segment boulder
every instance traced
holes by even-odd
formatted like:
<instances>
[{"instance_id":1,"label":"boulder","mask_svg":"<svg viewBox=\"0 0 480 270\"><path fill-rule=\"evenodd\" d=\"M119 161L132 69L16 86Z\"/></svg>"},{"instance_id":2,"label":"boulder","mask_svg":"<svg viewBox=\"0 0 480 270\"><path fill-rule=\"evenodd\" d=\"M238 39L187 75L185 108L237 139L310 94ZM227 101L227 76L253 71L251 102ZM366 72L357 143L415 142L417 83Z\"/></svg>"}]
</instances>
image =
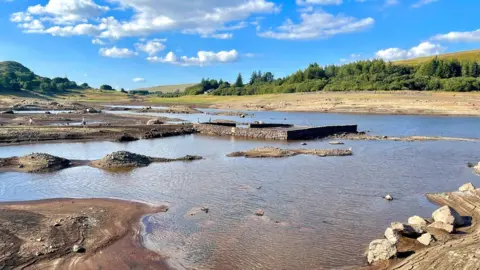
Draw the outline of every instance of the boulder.
<instances>
[{"instance_id":1,"label":"boulder","mask_svg":"<svg viewBox=\"0 0 480 270\"><path fill-rule=\"evenodd\" d=\"M413 224L412 225L408 224L403 224L398 222L394 222L392 223L391 224L391 228L395 231L402 235L409 237L417 237L425 232L424 226L417 225Z\"/></svg>"},{"instance_id":2,"label":"boulder","mask_svg":"<svg viewBox=\"0 0 480 270\"><path fill-rule=\"evenodd\" d=\"M117 139L116 141L121 142L129 142L138 140L139 139L127 133L123 133L125 134L120 135Z\"/></svg>"},{"instance_id":3,"label":"boulder","mask_svg":"<svg viewBox=\"0 0 480 270\"><path fill-rule=\"evenodd\" d=\"M394 230L390 227L386 229L384 235L387 240L392 244L394 244L394 245L398 243L400 239L400 236L398 232Z\"/></svg>"},{"instance_id":4,"label":"boulder","mask_svg":"<svg viewBox=\"0 0 480 270\"><path fill-rule=\"evenodd\" d=\"M76 245L75 244L72 248L72 251L75 253L81 253L85 251L85 250L82 246Z\"/></svg>"},{"instance_id":5,"label":"boulder","mask_svg":"<svg viewBox=\"0 0 480 270\"><path fill-rule=\"evenodd\" d=\"M442 230L447 232L450 233L454 232L454 226L452 224L448 224L438 221L436 221L427 226L427 228L432 228Z\"/></svg>"},{"instance_id":6,"label":"boulder","mask_svg":"<svg viewBox=\"0 0 480 270\"><path fill-rule=\"evenodd\" d=\"M164 123L159 119L152 119L148 121L147 124L148 125L159 125Z\"/></svg>"},{"instance_id":7,"label":"boulder","mask_svg":"<svg viewBox=\"0 0 480 270\"><path fill-rule=\"evenodd\" d=\"M389 194L387 194L384 198L385 200L392 201L393 199L393 197Z\"/></svg>"},{"instance_id":8,"label":"boulder","mask_svg":"<svg viewBox=\"0 0 480 270\"><path fill-rule=\"evenodd\" d=\"M448 206L444 206L440 208L433 212L432 217L434 221L438 221L443 223L452 225L457 226L463 226L464 224L463 219L455 210Z\"/></svg>"},{"instance_id":9,"label":"boulder","mask_svg":"<svg viewBox=\"0 0 480 270\"><path fill-rule=\"evenodd\" d=\"M387 240L385 239L379 239L372 241L369 245L367 256L368 263L371 264L377 261L386 260L388 260L397 255L397 250L396 246Z\"/></svg>"},{"instance_id":10,"label":"boulder","mask_svg":"<svg viewBox=\"0 0 480 270\"><path fill-rule=\"evenodd\" d=\"M417 237L417 241L426 246L428 246L435 241L434 237L429 233L426 233L424 234L418 238Z\"/></svg>"},{"instance_id":11,"label":"boulder","mask_svg":"<svg viewBox=\"0 0 480 270\"><path fill-rule=\"evenodd\" d=\"M460 193L461 192L472 191L475 191L476 188L475 187L472 183L467 183L463 185L459 188Z\"/></svg>"},{"instance_id":12,"label":"boulder","mask_svg":"<svg viewBox=\"0 0 480 270\"><path fill-rule=\"evenodd\" d=\"M260 209L256 211L255 214L257 216L264 216L264 210Z\"/></svg>"},{"instance_id":13,"label":"boulder","mask_svg":"<svg viewBox=\"0 0 480 270\"><path fill-rule=\"evenodd\" d=\"M427 226L427 221L423 218L419 216L413 216L408 219L408 224L410 225L414 225Z\"/></svg>"}]
</instances>

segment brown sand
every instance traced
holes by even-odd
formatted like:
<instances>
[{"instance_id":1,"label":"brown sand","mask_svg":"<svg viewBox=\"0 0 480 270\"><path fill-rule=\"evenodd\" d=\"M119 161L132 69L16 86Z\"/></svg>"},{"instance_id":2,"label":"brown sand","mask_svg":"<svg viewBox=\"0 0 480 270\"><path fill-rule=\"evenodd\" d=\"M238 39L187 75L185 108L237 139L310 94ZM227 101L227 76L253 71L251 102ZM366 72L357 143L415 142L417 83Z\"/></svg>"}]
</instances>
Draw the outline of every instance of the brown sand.
<instances>
[{"instance_id":1,"label":"brown sand","mask_svg":"<svg viewBox=\"0 0 480 270\"><path fill-rule=\"evenodd\" d=\"M167 269L166 263L161 256L142 247L139 241L139 218L147 213L164 212L168 208L164 206L151 206L140 203L108 199L53 199L39 201L12 203L0 203L0 212L0 268L5 269L17 268L26 269ZM76 253L71 250L74 245L78 245L86 249L81 253Z\"/></svg>"}]
</instances>

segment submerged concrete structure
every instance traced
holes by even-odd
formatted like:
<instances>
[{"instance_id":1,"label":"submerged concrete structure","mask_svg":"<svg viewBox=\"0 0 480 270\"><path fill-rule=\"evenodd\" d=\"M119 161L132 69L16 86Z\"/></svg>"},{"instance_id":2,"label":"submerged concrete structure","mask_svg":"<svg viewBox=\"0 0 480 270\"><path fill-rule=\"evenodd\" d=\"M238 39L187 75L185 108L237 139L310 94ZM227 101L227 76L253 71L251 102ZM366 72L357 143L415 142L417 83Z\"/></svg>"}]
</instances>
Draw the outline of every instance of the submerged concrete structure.
<instances>
[{"instance_id":1,"label":"submerged concrete structure","mask_svg":"<svg viewBox=\"0 0 480 270\"><path fill-rule=\"evenodd\" d=\"M323 138L337 134L348 133L357 133L357 125L322 126L318 127L296 127L291 125L275 124L267 124L261 125L253 124L246 127L239 127L231 123L227 125L220 123L202 123L200 124L195 124L194 127L199 133L204 134L218 136L233 136L238 137L259 139L276 140L306 140Z\"/></svg>"}]
</instances>

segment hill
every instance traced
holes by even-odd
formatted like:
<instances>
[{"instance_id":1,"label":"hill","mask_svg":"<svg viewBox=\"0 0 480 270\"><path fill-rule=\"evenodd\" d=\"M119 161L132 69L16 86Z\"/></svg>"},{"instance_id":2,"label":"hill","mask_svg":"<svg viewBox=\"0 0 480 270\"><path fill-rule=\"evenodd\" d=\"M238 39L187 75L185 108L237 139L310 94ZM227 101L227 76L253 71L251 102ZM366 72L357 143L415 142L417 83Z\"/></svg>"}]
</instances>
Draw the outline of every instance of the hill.
<instances>
[{"instance_id":1,"label":"hill","mask_svg":"<svg viewBox=\"0 0 480 270\"><path fill-rule=\"evenodd\" d=\"M32 73L32 71L21 64L17 62L11 61L2 61L4 62L0 62L0 73L5 73L12 72L18 75L27 74Z\"/></svg>"},{"instance_id":2,"label":"hill","mask_svg":"<svg viewBox=\"0 0 480 270\"><path fill-rule=\"evenodd\" d=\"M150 92L156 92L169 93L173 93L177 90L179 90L181 92L185 91L186 88L191 86L195 84L179 84L177 85L167 85L157 86L145 88L135 89L138 90L146 90Z\"/></svg>"},{"instance_id":3,"label":"hill","mask_svg":"<svg viewBox=\"0 0 480 270\"><path fill-rule=\"evenodd\" d=\"M394 61L393 63L397 64L410 65L418 65L426 62L436 57L441 60L455 60L453 59L460 61L475 61L480 62L480 49L477 50L465 51L443 54L435 56L423 57L404 60Z\"/></svg>"}]
</instances>

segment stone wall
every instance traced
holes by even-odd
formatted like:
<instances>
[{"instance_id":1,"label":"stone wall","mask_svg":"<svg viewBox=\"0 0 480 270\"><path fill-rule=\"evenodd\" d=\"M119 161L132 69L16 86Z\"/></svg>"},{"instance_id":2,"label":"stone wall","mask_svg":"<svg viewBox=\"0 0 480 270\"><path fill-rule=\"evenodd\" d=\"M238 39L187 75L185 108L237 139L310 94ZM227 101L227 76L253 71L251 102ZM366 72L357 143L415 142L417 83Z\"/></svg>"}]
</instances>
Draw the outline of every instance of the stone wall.
<instances>
[{"instance_id":1,"label":"stone wall","mask_svg":"<svg viewBox=\"0 0 480 270\"><path fill-rule=\"evenodd\" d=\"M272 123L262 124L257 124L253 123L248 126L251 128L285 128L290 128L294 126L291 124L276 124Z\"/></svg>"},{"instance_id":2,"label":"stone wall","mask_svg":"<svg viewBox=\"0 0 480 270\"><path fill-rule=\"evenodd\" d=\"M195 127L197 131L203 134L213 135L218 136L232 136L248 138L253 138L275 140L288 140L287 134L288 130L275 129L263 128L241 128L221 126L217 125L203 124L196 124Z\"/></svg>"},{"instance_id":3,"label":"stone wall","mask_svg":"<svg viewBox=\"0 0 480 270\"><path fill-rule=\"evenodd\" d=\"M329 126L308 128L296 129L268 128L242 128L208 124L195 124L194 127L199 133L217 136L232 136L248 138L252 138L274 140L292 140L315 139L342 133L357 133L357 125L341 126Z\"/></svg>"}]
</instances>

